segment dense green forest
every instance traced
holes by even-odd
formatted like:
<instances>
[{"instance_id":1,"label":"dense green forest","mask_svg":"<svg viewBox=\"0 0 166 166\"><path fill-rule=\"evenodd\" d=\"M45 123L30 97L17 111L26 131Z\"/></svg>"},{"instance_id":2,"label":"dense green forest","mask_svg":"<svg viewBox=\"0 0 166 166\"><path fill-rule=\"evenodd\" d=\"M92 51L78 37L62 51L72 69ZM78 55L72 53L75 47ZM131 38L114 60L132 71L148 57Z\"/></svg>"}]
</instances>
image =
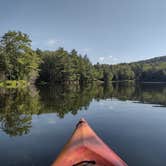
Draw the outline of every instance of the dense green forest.
<instances>
[{"instance_id":1,"label":"dense green forest","mask_svg":"<svg viewBox=\"0 0 166 166\"><path fill-rule=\"evenodd\" d=\"M54 51L45 51L38 49L34 51L31 47L31 41L28 35L21 32L9 31L3 35L0 41L0 81L9 80L24 80L28 82L33 82L37 80L38 83L65 83L69 84L74 83L79 84L90 83L96 81L102 82L106 84L112 81L134 80L141 81L156 82L166 81L166 56L151 59L137 62L129 63L124 63L115 65L101 64L98 63L93 65L88 58L88 56L79 54L75 49L69 52L63 48L60 48Z\"/></svg>"},{"instance_id":2,"label":"dense green forest","mask_svg":"<svg viewBox=\"0 0 166 166\"><path fill-rule=\"evenodd\" d=\"M42 58L42 62L40 65L39 77L38 80L41 81L52 83L86 83L91 82L94 80L95 76L95 71L93 66L86 55L84 56L78 54L76 50L73 49L71 52L68 52L62 48L57 49L59 50L53 51L42 51L38 49L36 52Z\"/></svg>"}]
</instances>

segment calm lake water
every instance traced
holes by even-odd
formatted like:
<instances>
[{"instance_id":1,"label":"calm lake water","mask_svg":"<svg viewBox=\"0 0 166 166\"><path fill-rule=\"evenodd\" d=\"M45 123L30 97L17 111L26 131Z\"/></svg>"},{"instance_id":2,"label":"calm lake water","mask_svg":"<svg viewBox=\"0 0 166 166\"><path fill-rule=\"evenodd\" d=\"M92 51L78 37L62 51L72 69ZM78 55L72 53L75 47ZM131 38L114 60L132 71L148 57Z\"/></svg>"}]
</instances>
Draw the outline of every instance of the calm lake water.
<instances>
[{"instance_id":1,"label":"calm lake water","mask_svg":"<svg viewBox=\"0 0 166 166\"><path fill-rule=\"evenodd\" d=\"M49 166L54 160L70 136L76 124L81 117L85 118L96 132L121 158L127 162L129 166L166 166L166 85L162 84L151 84L117 83L106 87L93 85L79 88L75 86L65 87L56 86L52 87L47 87L31 88L22 90L10 89L0 89L0 165L5 166Z\"/></svg>"}]
</instances>

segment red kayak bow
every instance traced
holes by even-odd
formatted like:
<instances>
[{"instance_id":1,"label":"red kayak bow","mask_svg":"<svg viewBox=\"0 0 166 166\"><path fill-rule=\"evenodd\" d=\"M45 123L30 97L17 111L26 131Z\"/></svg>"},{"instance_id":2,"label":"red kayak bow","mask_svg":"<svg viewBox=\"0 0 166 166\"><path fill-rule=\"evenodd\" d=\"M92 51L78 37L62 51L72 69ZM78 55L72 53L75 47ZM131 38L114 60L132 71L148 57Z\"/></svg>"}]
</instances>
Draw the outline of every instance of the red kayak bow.
<instances>
[{"instance_id":1,"label":"red kayak bow","mask_svg":"<svg viewBox=\"0 0 166 166\"><path fill-rule=\"evenodd\" d=\"M127 164L100 139L84 119L81 119L77 125L75 130L73 134L68 142L65 146L60 154L52 165L53 166L104 166L127 166Z\"/></svg>"}]
</instances>

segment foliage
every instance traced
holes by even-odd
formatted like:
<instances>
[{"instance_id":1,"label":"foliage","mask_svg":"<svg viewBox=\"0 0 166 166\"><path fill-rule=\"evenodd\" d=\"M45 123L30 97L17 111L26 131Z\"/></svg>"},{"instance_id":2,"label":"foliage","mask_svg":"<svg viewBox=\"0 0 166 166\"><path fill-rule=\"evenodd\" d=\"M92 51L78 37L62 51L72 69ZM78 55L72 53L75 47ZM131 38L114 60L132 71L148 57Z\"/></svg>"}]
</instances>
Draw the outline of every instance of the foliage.
<instances>
[{"instance_id":1,"label":"foliage","mask_svg":"<svg viewBox=\"0 0 166 166\"><path fill-rule=\"evenodd\" d=\"M73 83L87 83L92 81L93 79L93 66L87 57L87 56L82 57L84 56L78 55L78 53L74 50L73 50L70 52L68 52L62 48L57 49L59 50L53 51L43 51L39 50L35 51L42 57L42 62L40 66L40 70L39 77L38 81L42 81L52 83L67 83L67 84L72 82Z\"/></svg>"},{"instance_id":2,"label":"foliage","mask_svg":"<svg viewBox=\"0 0 166 166\"><path fill-rule=\"evenodd\" d=\"M53 51L43 51L38 48L35 52L31 47L31 41L28 35L21 32L9 31L3 35L0 44L0 86L5 85L1 81L8 80L24 80L30 82L34 82L37 77L38 82L45 83L53 84L57 83L68 84L80 84L80 85L94 82L95 81L101 82L105 84L110 84L110 82L114 81L135 80L147 82L166 82L166 56L151 59L132 63L125 63L114 65L102 64L96 63L98 64L92 65L92 64L86 55L81 55L74 49L70 52L66 51L63 47ZM10 83L14 85L14 82Z\"/></svg>"},{"instance_id":3,"label":"foliage","mask_svg":"<svg viewBox=\"0 0 166 166\"><path fill-rule=\"evenodd\" d=\"M19 32L14 31L10 31L6 33L5 33L0 42L0 72L1 78L3 74L7 80L33 80L36 76L38 72L38 68L40 61L40 60L37 54L31 48L31 41L28 36L28 35L23 33L19 31Z\"/></svg>"},{"instance_id":4,"label":"foliage","mask_svg":"<svg viewBox=\"0 0 166 166\"><path fill-rule=\"evenodd\" d=\"M163 57L159 58L154 58L150 60L137 62L131 63L126 63L114 65L108 65L98 64L94 65L95 68L97 73L97 77L96 78L104 81L106 80L119 81L130 80L134 80L148 82L166 82L166 58ZM111 77L108 77L106 74L107 78L103 80L105 74L104 70L108 72L106 73L111 75Z\"/></svg>"},{"instance_id":5,"label":"foliage","mask_svg":"<svg viewBox=\"0 0 166 166\"><path fill-rule=\"evenodd\" d=\"M28 83L24 80L17 80L19 81L15 80L8 80L0 82L0 87L9 88L23 88L28 86Z\"/></svg>"}]
</instances>

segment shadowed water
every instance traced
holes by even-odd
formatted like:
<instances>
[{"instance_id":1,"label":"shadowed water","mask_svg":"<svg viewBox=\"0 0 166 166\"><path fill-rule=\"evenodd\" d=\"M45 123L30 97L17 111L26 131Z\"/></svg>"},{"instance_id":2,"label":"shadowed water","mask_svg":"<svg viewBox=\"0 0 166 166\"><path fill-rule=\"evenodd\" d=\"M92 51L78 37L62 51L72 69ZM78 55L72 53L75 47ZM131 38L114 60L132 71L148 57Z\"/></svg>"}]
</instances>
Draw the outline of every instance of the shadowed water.
<instances>
[{"instance_id":1,"label":"shadowed water","mask_svg":"<svg viewBox=\"0 0 166 166\"><path fill-rule=\"evenodd\" d=\"M85 118L96 132L121 158L127 162L129 166L145 166L149 165L154 166L161 166L166 165L166 160L165 156L166 152L166 85L162 84L147 84L125 83L115 83L108 86L91 85L83 87L75 86L60 86L44 87L21 89L0 89L0 165L7 166L14 166L18 165L27 166L46 166L51 164L58 154L74 129L77 122L81 117Z\"/></svg>"}]
</instances>

